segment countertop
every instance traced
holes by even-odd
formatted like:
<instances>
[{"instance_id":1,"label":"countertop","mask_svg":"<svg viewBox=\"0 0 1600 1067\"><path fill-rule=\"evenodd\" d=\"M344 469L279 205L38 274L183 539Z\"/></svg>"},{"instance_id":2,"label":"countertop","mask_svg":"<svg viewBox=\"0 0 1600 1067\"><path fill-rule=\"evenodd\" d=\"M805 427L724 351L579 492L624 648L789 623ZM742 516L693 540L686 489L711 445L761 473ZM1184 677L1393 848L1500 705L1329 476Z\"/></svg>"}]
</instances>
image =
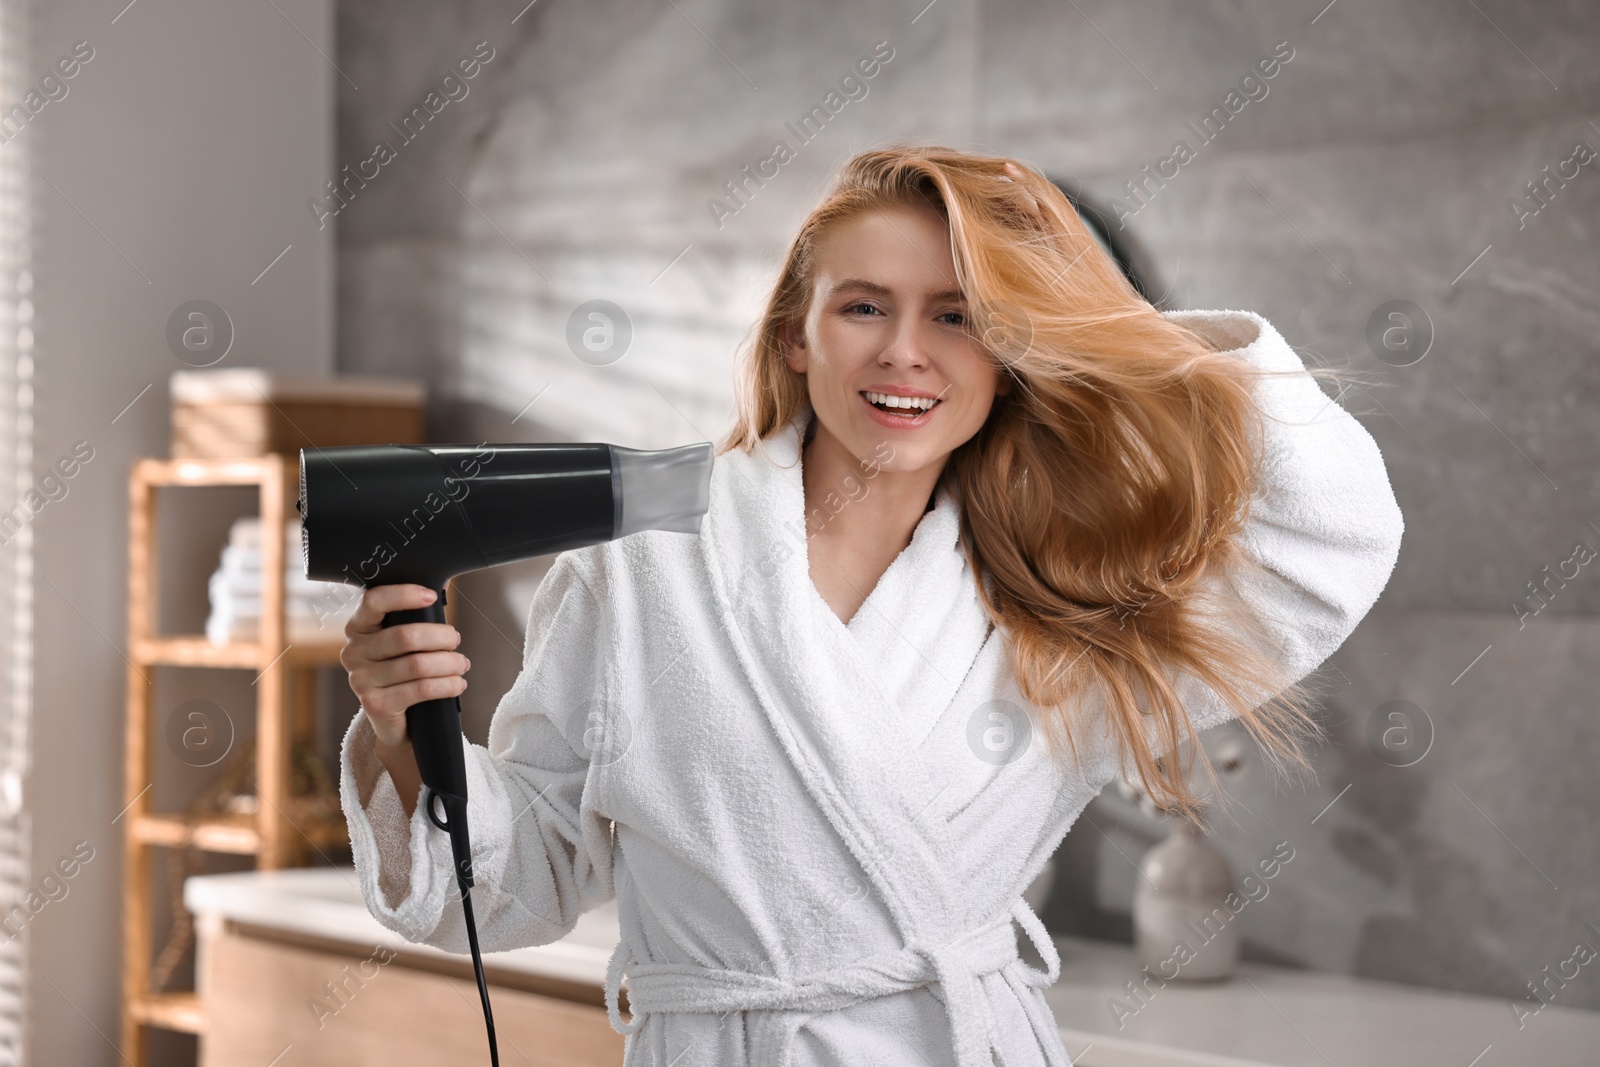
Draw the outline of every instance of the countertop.
<instances>
[{"instance_id":1,"label":"countertop","mask_svg":"<svg viewBox=\"0 0 1600 1067\"><path fill-rule=\"evenodd\" d=\"M1063 961L1061 979L1045 992L1069 1051L1081 1067L1470 1067L1521 1065L1592 1067L1600 1061L1600 1014L1551 1004L1519 1023L1509 1000L1245 963L1233 978L1217 983L1152 983L1142 1006L1124 987L1140 970L1129 947L1060 936L1055 940ZM432 947L405 942L375 920L365 908L353 868L311 868L190 877L185 884L185 905L196 915L362 946L385 946L412 954L451 957ZM619 929L614 901L581 916L572 934L555 944L485 954L486 964L601 987ZM1119 1016L1110 1006L1114 997L1128 1009Z\"/></svg>"},{"instance_id":2,"label":"countertop","mask_svg":"<svg viewBox=\"0 0 1600 1067\"><path fill-rule=\"evenodd\" d=\"M426 945L406 941L374 919L365 906L354 869L333 867L256 871L190 877L184 885L184 905L197 917L211 917L371 948L379 945L404 953L455 959L463 958ZM548 945L482 954L486 965L603 987L609 958L621 934L614 900L580 916L573 932L560 941Z\"/></svg>"},{"instance_id":3,"label":"countertop","mask_svg":"<svg viewBox=\"0 0 1600 1067\"><path fill-rule=\"evenodd\" d=\"M1150 983L1144 1007L1124 987L1140 969L1130 947L1088 940L1056 938L1063 961L1061 979L1045 992L1070 1053L1076 1058L1088 1047L1092 1067L1473 1067L1597 1067L1600 1063L1600 1013L1549 1005L1518 1025L1509 1000L1326 973L1243 963L1233 977L1216 983ZM1112 997L1135 1013L1113 1013Z\"/></svg>"}]
</instances>

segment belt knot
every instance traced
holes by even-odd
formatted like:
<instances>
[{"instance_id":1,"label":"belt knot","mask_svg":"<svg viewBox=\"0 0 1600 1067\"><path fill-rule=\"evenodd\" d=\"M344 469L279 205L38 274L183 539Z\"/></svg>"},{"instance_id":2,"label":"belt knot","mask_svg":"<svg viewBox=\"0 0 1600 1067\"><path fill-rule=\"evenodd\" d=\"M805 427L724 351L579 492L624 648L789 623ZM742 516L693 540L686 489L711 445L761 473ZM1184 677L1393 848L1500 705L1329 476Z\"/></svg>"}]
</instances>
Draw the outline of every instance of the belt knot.
<instances>
[{"instance_id":1,"label":"belt knot","mask_svg":"<svg viewBox=\"0 0 1600 1067\"><path fill-rule=\"evenodd\" d=\"M689 964L639 963L624 943L619 943L608 964L605 993L608 1016L614 1031L626 1035L635 1033L650 1014L662 1012L760 1012L749 1020L754 1063L786 1067L793 1035L811 1014L841 1009L868 999L937 984L951 1022L957 1060L961 1067L991 1067L995 1023L979 979L1018 962L1024 983L1038 988L1058 979L1061 960L1041 922L1020 897L1010 912L953 940L937 944L918 942L850 964L791 978ZM1011 922L1020 923L1048 967L1044 972L1022 963ZM618 1003L623 975L627 972L631 1019L623 1022Z\"/></svg>"}]
</instances>

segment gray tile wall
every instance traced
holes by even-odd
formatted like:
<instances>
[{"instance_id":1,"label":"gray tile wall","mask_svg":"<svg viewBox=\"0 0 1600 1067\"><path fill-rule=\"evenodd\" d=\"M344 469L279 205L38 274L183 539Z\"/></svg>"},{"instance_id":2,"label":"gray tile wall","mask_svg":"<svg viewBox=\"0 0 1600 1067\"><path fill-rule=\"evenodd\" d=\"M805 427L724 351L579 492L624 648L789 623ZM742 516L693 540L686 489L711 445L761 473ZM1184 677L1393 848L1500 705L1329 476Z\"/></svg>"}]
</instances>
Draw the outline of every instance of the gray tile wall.
<instances>
[{"instance_id":1,"label":"gray tile wall","mask_svg":"<svg viewBox=\"0 0 1600 1067\"><path fill-rule=\"evenodd\" d=\"M1285 839L1298 851L1271 896L1247 916L1248 953L1259 959L1513 997L1582 940L1600 949L1600 894L1592 783L1600 749L1593 685L1600 649L1600 581L1592 564L1548 580L1580 543L1600 549L1596 457L1600 319L1600 159L1552 178L1579 142L1600 149L1600 6L1578 2L1109 3L698 3L456 4L408 3L339 5L339 65L361 89L341 84L338 162L353 167L386 138L396 153L339 214L339 363L346 372L420 373L437 389L436 439L580 437L654 448L719 435L730 417L729 369L787 241L835 167L856 150L897 138L934 140L1023 158L1117 213L1156 266L1154 287L1172 306L1249 308L1264 313L1309 360L1346 368L1360 379L1345 401L1381 444L1409 527L1399 565L1379 607L1321 673L1331 744L1319 753L1317 783L1275 783L1253 764L1234 783L1242 814L1218 835L1240 869ZM1107 793L1068 835L1046 920L1057 930L1125 937L1134 860L1160 833ZM511 677L529 582L478 585L467 641L501 646L503 679L476 678L468 713L479 732ZM575 359L566 337L574 308L596 298L620 305L632 325L627 353L605 367ZM1414 767L1392 767L1365 740L1368 722L1392 700L1410 700L1432 722L1433 745ZM1415 303L1431 326L1427 356L1404 368L1380 359L1365 337L1374 311L1395 299ZM894 48L893 59L807 143L788 131L879 40ZM495 57L408 142L391 128L480 40ZM783 139L796 156L738 204L724 188ZM1556 1003L1600 1008L1600 979L1586 967ZM1160 182L1145 177L1182 140L1193 154ZM1546 582L1548 605L1518 627L1533 581ZM1285 57L1270 79L1246 78L1273 51Z\"/></svg>"}]
</instances>

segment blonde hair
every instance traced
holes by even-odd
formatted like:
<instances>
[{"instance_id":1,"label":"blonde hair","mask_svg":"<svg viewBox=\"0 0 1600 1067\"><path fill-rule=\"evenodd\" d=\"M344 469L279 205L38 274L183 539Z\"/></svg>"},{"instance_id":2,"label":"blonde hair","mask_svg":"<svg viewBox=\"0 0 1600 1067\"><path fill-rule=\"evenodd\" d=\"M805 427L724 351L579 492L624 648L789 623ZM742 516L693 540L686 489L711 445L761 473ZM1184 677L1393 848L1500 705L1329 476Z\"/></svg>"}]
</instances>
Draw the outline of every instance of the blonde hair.
<instances>
[{"instance_id":1,"label":"blonde hair","mask_svg":"<svg viewBox=\"0 0 1600 1067\"><path fill-rule=\"evenodd\" d=\"M1023 165L1008 178L1004 159L935 146L896 145L861 153L844 164L833 187L799 228L736 372L737 421L716 450L753 449L792 420L808 397L806 379L783 361L780 328L807 316L819 242L836 224L868 212L907 206L930 207L948 224L958 282L968 301L970 329L1013 388L996 398L984 426L950 456L941 478L961 499L961 538L986 612L1008 639L1014 675L1054 756L1065 746L1082 769L1073 717L1094 705L1127 777L1128 761L1156 806L1199 822L1203 803L1178 752L1187 748L1216 786L1215 773L1175 687L1176 675L1188 673L1223 700L1276 768L1311 769L1300 743L1320 736L1308 687L1285 675L1282 652L1238 594L1237 582L1263 577L1238 543L1262 453L1261 423L1251 384L1263 371L1213 348L1203 336L1164 316L1133 287L1054 184ZM1204 596L1214 587L1234 596Z\"/></svg>"}]
</instances>

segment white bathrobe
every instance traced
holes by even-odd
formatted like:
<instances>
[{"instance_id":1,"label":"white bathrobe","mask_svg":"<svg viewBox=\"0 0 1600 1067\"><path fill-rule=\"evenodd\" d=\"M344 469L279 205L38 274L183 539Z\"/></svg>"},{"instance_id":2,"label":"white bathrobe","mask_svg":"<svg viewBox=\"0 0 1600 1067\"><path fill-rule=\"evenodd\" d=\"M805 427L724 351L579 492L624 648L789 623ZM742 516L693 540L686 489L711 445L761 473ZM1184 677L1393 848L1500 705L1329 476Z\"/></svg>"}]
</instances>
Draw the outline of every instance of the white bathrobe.
<instances>
[{"instance_id":1,"label":"white bathrobe","mask_svg":"<svg viewBox=\"0 0 1600 1067\"><path fill-rule=\"evenodd\" d=\"M714 462L709 511L698 534L647 532L558 556L537 590L529 613L523 669L493 716L487 746L466 749L479 933L486 952L555 941L571 931L579 914L616 894L622 934L606 987L613 1026L627 1034L626 1067L853 1064L1036 1067L1070 1063L1040 989L1058 977L1059 957L1022 895L1085 806L1117 771L1112 752L1093 750L1084 775L1054 765L1037 735L1031 741L1003 639L984 614L958 541L958 505L944 490L848 626L836 617L809 580L799 448L810 409L766 442L770 459L733 450ZM1324 394L1277 331L1253 312L1168 312L1241 358L1301 375L1260 385L1271 451L1244 536L1248 551L1282 578L1258 597L1299 678L1337 650L1388 582L1404 529L1379 450L1363 426ZM405 939L467 952L447 837L418 809L408 822L361 713L343 741L341 793L362 888L372 915ZM1227 710L1207 689L1190 685L1185 701L1199 728L1222 722ZM1044 970L1019 955L1018 928L1032 941ZM625 971L631 1020L622 1021L616 995Z\"/></svg>"}]
</instances>

